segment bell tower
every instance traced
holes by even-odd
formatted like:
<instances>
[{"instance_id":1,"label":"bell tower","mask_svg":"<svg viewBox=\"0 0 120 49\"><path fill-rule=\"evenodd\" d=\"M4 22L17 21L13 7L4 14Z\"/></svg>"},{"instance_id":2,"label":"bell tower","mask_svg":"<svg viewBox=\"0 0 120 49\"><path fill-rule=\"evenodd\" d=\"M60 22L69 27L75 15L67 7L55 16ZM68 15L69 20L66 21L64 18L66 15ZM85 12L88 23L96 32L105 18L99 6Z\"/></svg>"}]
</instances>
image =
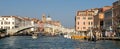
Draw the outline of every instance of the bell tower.
<instances>
[{"instance_id":1,"label":"bell tower","mask_svg":"<svg viewBox=\"0 0 120 49\"><path fill-rule=\"evenodd\" d=\"M46 15L44 13L42 16L42 22L45 23L46 23Z\"/></svg>"}]
</instances>

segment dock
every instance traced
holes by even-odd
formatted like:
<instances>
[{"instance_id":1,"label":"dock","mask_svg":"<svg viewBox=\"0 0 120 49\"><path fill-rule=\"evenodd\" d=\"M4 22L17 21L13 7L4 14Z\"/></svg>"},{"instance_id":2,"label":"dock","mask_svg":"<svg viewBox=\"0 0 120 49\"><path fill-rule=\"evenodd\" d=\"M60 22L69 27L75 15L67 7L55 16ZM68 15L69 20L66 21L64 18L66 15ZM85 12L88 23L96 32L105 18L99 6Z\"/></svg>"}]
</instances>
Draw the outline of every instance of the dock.
<instances>
[{"instance_id":1,"label":"dock","mask_svg":"<svg viewBox=\"0 0 120 49\"><path fill-rule=\"evenodd\" d=\"M97 40L120 40L120 37L101 37Z\"/></svg>"},{"instance_id":2,"label":"dock","mask_svg":"<svg viewBox=\"0 0 120 49\"><path fill-rule=\"evenodd\" d=\"M96 38L97 42L99 40L116 40L120 41L120 37L98 37ZM71 39L81 39L86 40L91 39L87 36L84 36L75 35L71 36Z\"/></svg>"}]
</instances>

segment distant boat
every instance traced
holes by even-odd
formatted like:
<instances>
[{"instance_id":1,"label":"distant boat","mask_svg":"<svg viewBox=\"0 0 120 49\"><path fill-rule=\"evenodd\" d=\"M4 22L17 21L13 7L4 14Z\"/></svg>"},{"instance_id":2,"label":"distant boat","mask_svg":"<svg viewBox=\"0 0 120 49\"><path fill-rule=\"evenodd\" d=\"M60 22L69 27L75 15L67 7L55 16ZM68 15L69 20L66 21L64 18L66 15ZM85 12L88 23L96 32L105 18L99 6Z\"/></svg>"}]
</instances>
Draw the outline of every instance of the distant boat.
<instances>
[{"instance_id":1,"label":"distant boat","mask_svg":"<svg viewBox=\"0 0 120 49\"><path fill-rule=\"evenodd\" d=\"M32 37L33 39L37 39L37 37L38 39L37 34L33 34Z\"/></svg>"},{"instance_id":2,"label":"distant boat","mask_svg":"<svg viewBox=\"0 0 120 49\"><path fill-rule=\"evenodd\" d=\"M63 36L65 37L63 38L70 38L71 40L71 36L67 34Z\"/></svg>"}]
</instances>

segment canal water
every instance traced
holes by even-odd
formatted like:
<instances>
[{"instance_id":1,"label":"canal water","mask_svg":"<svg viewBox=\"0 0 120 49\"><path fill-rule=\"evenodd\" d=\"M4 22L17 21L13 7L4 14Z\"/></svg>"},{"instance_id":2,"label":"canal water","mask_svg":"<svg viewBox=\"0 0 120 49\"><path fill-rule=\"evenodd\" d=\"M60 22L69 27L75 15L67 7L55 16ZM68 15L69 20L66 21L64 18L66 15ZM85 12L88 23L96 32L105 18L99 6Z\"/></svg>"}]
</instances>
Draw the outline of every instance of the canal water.
<instances>
[{"instance_id":1,"label":"canal water","mask_svg":"<svg viewBox=\"0 0 120 49\"><path fill-rule=\"evenodd\" d=\"M11 36L13 37L8 37L1 39L0 40L0 49L120 49L120 41L105 40L95 41L97 42L82 40L75 40L67 39L63 37L40 37L37 39L32 39L32 37L30 36Z\"/></svg>"}]
</instances>

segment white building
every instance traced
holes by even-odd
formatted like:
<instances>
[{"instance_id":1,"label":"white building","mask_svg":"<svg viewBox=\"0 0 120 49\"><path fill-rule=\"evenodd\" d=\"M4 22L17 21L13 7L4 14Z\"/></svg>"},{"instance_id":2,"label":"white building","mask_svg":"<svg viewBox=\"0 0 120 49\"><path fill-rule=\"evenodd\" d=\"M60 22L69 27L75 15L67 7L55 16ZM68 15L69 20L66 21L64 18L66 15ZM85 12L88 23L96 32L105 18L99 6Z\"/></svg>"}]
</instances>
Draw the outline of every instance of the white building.
<instances>
[{"instance_id":1,"label":"white building","mask_svg":"<svg viewBox=\"0 0 120 49\"><path fill-rule=\"evenodd\" d=\"M31 21L27 19L21 17L15 16L0 16L0 29L7 29L8 30L18 28L22 26L24 26L31 25Z\"/></svg>"},{"instance_id":2,"label":"white building","mask_svg":"<svg viewBox=\"0 0 120 49\"><path fill-rule=\"evenodd\" d=\"M22 24L20 24L21 20L21 19L15 16L0 16L0 28L3 29L12 29L16 28L20 25Z\"/></svg>"}]
</instances>

